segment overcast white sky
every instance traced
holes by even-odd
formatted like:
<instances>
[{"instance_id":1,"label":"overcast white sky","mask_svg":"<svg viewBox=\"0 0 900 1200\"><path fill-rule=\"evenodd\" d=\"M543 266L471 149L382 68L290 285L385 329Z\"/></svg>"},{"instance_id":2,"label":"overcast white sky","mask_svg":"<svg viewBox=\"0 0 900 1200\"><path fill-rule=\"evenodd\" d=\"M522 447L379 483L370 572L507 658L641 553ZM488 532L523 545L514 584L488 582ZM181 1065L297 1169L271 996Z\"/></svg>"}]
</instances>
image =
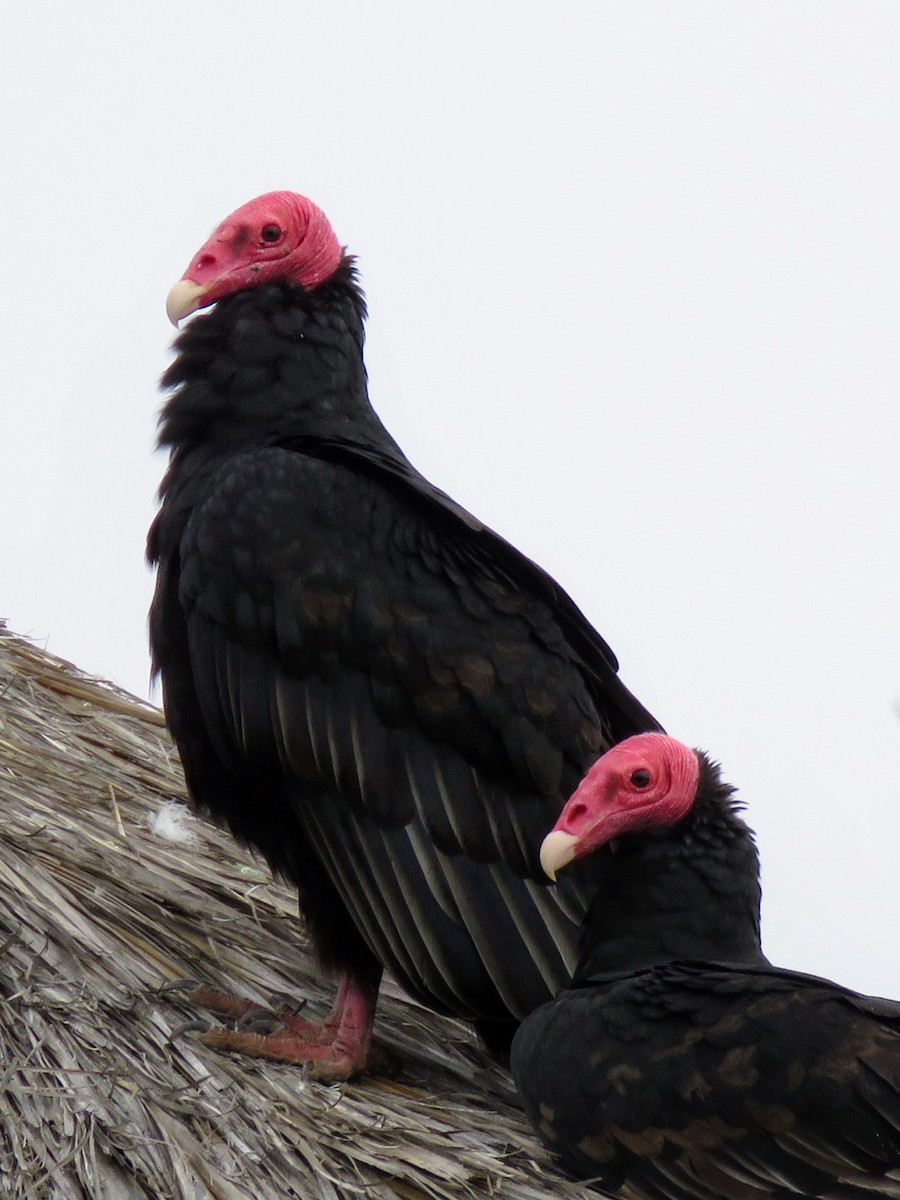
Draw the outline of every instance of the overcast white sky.
<instances>
[{"instance_id":1,"label":"overcast white sky","mask_svg":"<svg viewBox=\"0 0 900 1200\"><path fill-rule=\"evenodd\" d=\"M743 793L764 854L765 941L772 960L900 997L897 914L900 837L900 649L900 363L900 7L892 0L647 2L253 3L163 0L140 6L98 1L6 6L0 48L4 252L0 609L15 630L143 695L148 685L145 621L151 586L142 550L164 461L153 454L158 378L169 358L164 296L213 227L243 201L275 187L303 191L320 203L359 260L371 307L368 361L374 403L404 449L425 473L550 570L569 590L619 654L624 679L675 735L711 750Z\"/></svg>"}]
</instances>

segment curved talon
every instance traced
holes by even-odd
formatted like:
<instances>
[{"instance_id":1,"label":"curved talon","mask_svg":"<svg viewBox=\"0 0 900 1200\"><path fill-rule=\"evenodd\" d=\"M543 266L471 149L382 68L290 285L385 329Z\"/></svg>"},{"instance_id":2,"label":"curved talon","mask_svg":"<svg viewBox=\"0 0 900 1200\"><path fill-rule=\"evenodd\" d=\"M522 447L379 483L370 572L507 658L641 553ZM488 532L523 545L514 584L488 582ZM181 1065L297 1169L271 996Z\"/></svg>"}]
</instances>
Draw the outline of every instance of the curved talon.
<instances>
[{"instance_id":1,"label":"curved talon","mask_svg":"<svg viewBox=\"0 0 900 1200\"><path fill-rule=\"evenodd\" d=\"M202 986L201 981L193 978L177 978L179 979L170 980L162 984L154 990L158 994L164 994L172 992L185 991L193 991Z\"/></svg>"},{"instance_id":2,"label":"curved talon","mask_svg":"<svg viewBox=\"0 0 900 1200\"><path fill-rule=\"evenodd\" d=\"M275 1011L296 1017L308 1004L308 998L299 998L283 992L273 992L269 997L269 1004Z\"/></svg>"},{"instance_id":3,"label":"curved talon","mask_svg":"<svg viewBox=\"0 0 900 1200\"><path fill-rule=\"evenodd\" d=\"M193 1032L208 1033L213 1023L201 1017L194 1017L183 1022L173 1029L167 1040L168 1044L172 1042L177 1038L189 1032Z\"/></svg>"},{"instance_id":4,"label":"curved talon","mask_svg":"<svg viewBox=\"0 0 900 1200\"><path fill-rule=\"evenodd\" d=\"M235 1029L248 1032L267 1034L272 1033L283 1025L283 1018L277 1013L264 1007L249 1011L237 1019L234 1024Z\"/></svg>"}]
</instances>

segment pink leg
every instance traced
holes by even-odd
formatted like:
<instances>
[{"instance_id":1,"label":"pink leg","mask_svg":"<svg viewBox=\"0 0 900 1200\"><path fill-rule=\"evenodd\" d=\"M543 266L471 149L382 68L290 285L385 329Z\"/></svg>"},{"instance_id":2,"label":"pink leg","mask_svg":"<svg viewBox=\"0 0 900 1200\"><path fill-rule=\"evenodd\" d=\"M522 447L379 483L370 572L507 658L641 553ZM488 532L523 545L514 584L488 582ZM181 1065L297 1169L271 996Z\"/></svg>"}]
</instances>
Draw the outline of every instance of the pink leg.
<instances>
[{"instance_id":1,"label":"pink leg","mask_svg":"<svg viewBox=\"0 0 900 1200\"><path fill-rule=\"evenodd\" d=\"M378 992L378 981L361 981L345 975L340 984L329 1016L320 1024L291 1015L285 1011L279 1012L280 1026L268 1035L221 1028L212 1029L200 1037L205 1044L254 1056L307 1065L309 1077L325 1080L345 1080L364 1070L369 1060L371 1038ZM194 991L192 999L218 1012L235 1017L248 1016L260 1007L252 1002L235 998L202 986Z\"/></svg>"}]
</instances>

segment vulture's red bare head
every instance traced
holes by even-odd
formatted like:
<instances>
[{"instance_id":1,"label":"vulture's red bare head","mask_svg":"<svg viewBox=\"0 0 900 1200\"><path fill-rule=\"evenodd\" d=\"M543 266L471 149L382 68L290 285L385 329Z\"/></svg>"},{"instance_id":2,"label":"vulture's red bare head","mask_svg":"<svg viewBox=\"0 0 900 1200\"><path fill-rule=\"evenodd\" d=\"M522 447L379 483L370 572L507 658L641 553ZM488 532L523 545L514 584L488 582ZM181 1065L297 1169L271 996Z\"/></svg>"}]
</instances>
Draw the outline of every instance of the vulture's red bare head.
<instances>
[{"instance_id":1,"label":"vulture's red bare head","mask_svg":"<svg viewBox=\"0 0 900 1200\"><path fill-rule=\"evenodd\" d=\"M594 764L563 809L555 825L542 844L540 856L543 869L552 880L559 869L621 835L666 827L677 822L689 812L697 797L700 774L699 760L695 752L673 738L656 732L631 737L613 747Z\"/></svg>"},{"instance_id":2,"label":"vulture's red bare head","mask_svg":"<svg viewBox=\"0 0 900 1200\"><path fill-rule=\"evenodd\" d=\"M173 324L195 311L242 290L272 282L294 282L311 289L328 279L338 267L342 257L342 249L324 213L305 196L280 190L265 194L243 205L220 225L194 258L182 278L171 290L167 298L166 311Z\"/></svg>"}]
</instances>

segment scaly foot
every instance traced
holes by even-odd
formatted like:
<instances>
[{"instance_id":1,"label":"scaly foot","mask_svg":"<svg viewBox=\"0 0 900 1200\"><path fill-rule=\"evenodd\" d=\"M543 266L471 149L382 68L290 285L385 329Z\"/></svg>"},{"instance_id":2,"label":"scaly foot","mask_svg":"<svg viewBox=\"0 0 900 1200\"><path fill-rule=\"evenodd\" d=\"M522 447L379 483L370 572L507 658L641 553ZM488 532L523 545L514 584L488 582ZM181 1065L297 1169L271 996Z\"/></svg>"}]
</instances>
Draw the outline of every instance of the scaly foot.
<instances>
[{"instance_id":1,"label":"scaly foot","mask_svg":"<svg viewBox=\"0 0 900 1200\"><path fill-rule=\"evenodd\" d=\"M379 985L344 977L340 985L332 1009L324 1021L319 1023L297 1016L300 1007L285 1002L285 997L275 997L271 1009L204 985L195 986L190 993L190 1001L236 1021L236 1028L216 1027L201 1034L201 1040L208 1046L278 1061L303 1064L310 1078L322 1080L347 1080L372 1065L371 1035ZM385 1055L376 1053L374 1057L383 1061Z\"/></svg>"}]
</instances>

